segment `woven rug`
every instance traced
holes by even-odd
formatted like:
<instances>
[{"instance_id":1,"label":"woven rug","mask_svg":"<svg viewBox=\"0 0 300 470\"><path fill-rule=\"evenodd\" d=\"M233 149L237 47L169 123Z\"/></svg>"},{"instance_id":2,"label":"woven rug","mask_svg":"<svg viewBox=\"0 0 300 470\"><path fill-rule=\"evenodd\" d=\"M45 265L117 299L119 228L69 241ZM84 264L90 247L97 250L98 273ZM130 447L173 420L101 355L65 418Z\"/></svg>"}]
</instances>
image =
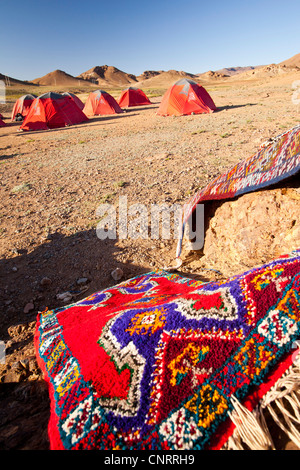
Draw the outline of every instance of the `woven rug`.
<instances>
[{"instance_id":1,"label":"woven rug","mask_svg":"<svg viewBox=\"0 0 300 470\"><path fill-rule=\"evenodd\" d=\"M49 386L51 413L48 429L51 449L152 450L220 449L233 433L237 423L233 416L241 416L238 409L253 410L275 385L280 378L285 377L292 366L295 355L295 341L299 338L300 302L300 249L289 255L225 281L204 283L163 271L157 271L142 275L92 295L81 301L63 308L41 312L38 317L35 341L38 360Z\"/></svg>"},{"instance_id":2,"label":"woven rug","mask_svg":"<svg viewBox=\"0 0 300 470\"><path fill-rule=\"evenodd\" d=\"M215 200L230 199L243 194L265 188L289 177L300 171L300 125L299 125L276 137L272 142L262 145L258 152L249 158L240 162L227 172L219 176L198 192L187 201L184 208L182 230L182 236L178 243L177 252L177 258L181 255L182 241L187 221L198 204L211 200Z\"/></svg>"}]
</instances>

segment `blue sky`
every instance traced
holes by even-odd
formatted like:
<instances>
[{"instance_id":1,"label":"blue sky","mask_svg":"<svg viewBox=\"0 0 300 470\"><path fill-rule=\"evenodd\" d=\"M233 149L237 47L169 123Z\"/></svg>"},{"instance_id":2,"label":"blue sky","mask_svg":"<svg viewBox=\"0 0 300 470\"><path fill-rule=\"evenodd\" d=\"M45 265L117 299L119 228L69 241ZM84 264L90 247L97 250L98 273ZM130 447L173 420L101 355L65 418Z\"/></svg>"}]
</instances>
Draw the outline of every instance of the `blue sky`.
<instances>
[{"instance_id":1,"label":"blue sky","mask_svg":"<svg viewBox=\"0 0 300 470\"><path fill-rule=\"evenodd\" d=\"M280 62L300 52L300 31L299 26L300 0L236 0L204 2L200 0L153 0L149 1L91 0L86 2L77 0L20 0L8 1L0 0L0 73L19 79L31 80L59 68L75 76L97 65L112 65L126 72L138 75L147 70L182 70L192 73L199 73L231 66L261 65Z\"/></svg>"}]
</instances>

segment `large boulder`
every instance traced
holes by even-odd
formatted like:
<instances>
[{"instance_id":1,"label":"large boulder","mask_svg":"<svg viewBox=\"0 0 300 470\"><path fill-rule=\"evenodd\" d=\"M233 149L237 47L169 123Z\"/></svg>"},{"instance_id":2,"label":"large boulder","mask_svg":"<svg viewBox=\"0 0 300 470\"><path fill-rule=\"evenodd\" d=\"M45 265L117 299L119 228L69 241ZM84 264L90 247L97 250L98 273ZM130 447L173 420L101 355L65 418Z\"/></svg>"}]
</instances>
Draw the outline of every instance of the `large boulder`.
<instances>
[{"instance_id":1,"label":"large boulder","mask_svg":"<svg viewBox=\"0 0 300 470\"><path fill-rule=\"evenodd\" d=\"M300 188L287 186L259 191L243 195L233 200L205 204L206 222L206 230L202 256L199 260L202 267L219 270L226 277L242 273L246 270L267 262L300 247L300 227L299 223L300 213Z\"/></svg>"}]
</instances>

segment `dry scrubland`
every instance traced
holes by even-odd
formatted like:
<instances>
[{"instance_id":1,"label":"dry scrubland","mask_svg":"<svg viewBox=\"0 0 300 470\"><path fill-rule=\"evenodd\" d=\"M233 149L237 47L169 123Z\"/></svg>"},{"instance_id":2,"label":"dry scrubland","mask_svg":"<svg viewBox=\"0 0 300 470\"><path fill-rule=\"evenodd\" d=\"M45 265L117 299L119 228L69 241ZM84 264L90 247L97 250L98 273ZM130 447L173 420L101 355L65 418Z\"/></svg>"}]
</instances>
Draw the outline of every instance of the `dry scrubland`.
<instances>
[{"instance_id":1,"label":"dry scrubland","mask_svg":"<svg viewBox=\"0 0 300 470\"><path fill-rule=\"evenodd\" d=\"M117 266L123 270L123 280L139 274L172 264L175 258L176 240L149 239L99 240L96 235L97 216L96 209L103 201L118 205L119 195L127 196L129 205L139 202L149 207L153 203L182 204L196 191L217 175L256 152L260 144L299 123L300 109L292 101L292 82L300 77L299 72L278 77L215 81L204 84L220 110L214 114L177 117L163 117L155 115L165 87L144 90L154 103L150 106L130 109L120 115L97 117L82 125L44 132L18 132L18 122L0 129L0 248L1 256L0 265L1 339L7 342L7 363L0 367L1 386L0 393L0 449L47 449L48 395L35 360L33 337L36 314L47 307L54 308L64 305L56 296L67 291L71 292L73 301L117 283L110 274ZM201 263L201 259L194 259L191 264L185 264L180 270L182 274L196 275L201 279L214 279L215 273ZM7 119L14 100L25 91L12 87L8 94L9 103L0 109ZM51 87L30 87L27 91L40 94ZM85 101L90 89L73 90ZM121 90L111 89L110 93L117 97Z\"/></svg>"}]
</instances>

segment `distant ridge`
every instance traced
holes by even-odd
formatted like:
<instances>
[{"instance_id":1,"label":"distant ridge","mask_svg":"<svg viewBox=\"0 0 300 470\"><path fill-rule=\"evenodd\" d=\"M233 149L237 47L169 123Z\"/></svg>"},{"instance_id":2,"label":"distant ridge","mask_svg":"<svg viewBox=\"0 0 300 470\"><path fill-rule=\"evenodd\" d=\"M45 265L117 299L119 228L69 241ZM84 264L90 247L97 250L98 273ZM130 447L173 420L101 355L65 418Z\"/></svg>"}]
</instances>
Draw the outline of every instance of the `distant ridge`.
<instances>
[{"instance_id":1,"label":"distant ridge","mask_svg":"<svg viewBox=\"0 0 300 470\"><path fill-rule=\"evenodd\" d=\"M259 79L277 77L284 76L288 74L300 71L299 67L291 67L293 66L287 67L286 65L274 64L269 64L269 65L257 67L252 70L246 71L237 75L232 75L234 76L229 77L229 80L244 80Z\"/></svg>"},{"instance_id":2,"label":"distant ridge","mask_svg":"<svg viewBox=\"0 0 300 470\"><path fill-rule=\"evenodd\" d=\"M7 83L10 85L23 85L27 86L29 85L33 85L33 83L28 81L24 81L20 80L7 76L0 73L0 80L4 81L5 85Z\"/></svg>"},{"instance_id":3,"label":"distant ridge","mask_svg":"<svg viewBox=\"0 0 300 470\"><path fill-rule=\"evenodd\" d=\"M244 67L232 67L220 69L216 71L216 73L225 74L223 75L230 76L234 75L248 71L253 70L258 67L261 67L259 66L246 66Z\"/></svg>"},{"instance_id":4,"label":"distant ridge","mask_svg":"<svg viewBox=\"0 0 300 470\"><path fill-rule=\"evenodd\" d=\"M50 86L72 86L89 85L89 83L79 78L76 78L69 74L61 70L56 70L51 72L40 78L32 80L32 83L39 85Z\"/></svg>"},{"instance_id":5,"label":"distant ridge","mask_svg":"<svg viewBox=\"0 0 300 470\"><path fill-rule=\"evenodd\" d=\"M274 77L300 71L300 53L299 53L282 62L275 64L241 67L241 66L225 68L213 71L212 70L202 73L194 74L182 71L173 70L163 71L147 70L137 76L123 71L114 66L105 65L92 67L92 68L75 77L61 70L56 70L47 74L42 77L30 81L20 80L0 74L0 80L6 81L12 86L30 86L35 85L72 87L83 86L97 86L105 88L134 86L145 87L167 87L181 78L188 78L200 82L214 82L217 80L254 79L266 77Z\"/></svg>"}]
</instances>

